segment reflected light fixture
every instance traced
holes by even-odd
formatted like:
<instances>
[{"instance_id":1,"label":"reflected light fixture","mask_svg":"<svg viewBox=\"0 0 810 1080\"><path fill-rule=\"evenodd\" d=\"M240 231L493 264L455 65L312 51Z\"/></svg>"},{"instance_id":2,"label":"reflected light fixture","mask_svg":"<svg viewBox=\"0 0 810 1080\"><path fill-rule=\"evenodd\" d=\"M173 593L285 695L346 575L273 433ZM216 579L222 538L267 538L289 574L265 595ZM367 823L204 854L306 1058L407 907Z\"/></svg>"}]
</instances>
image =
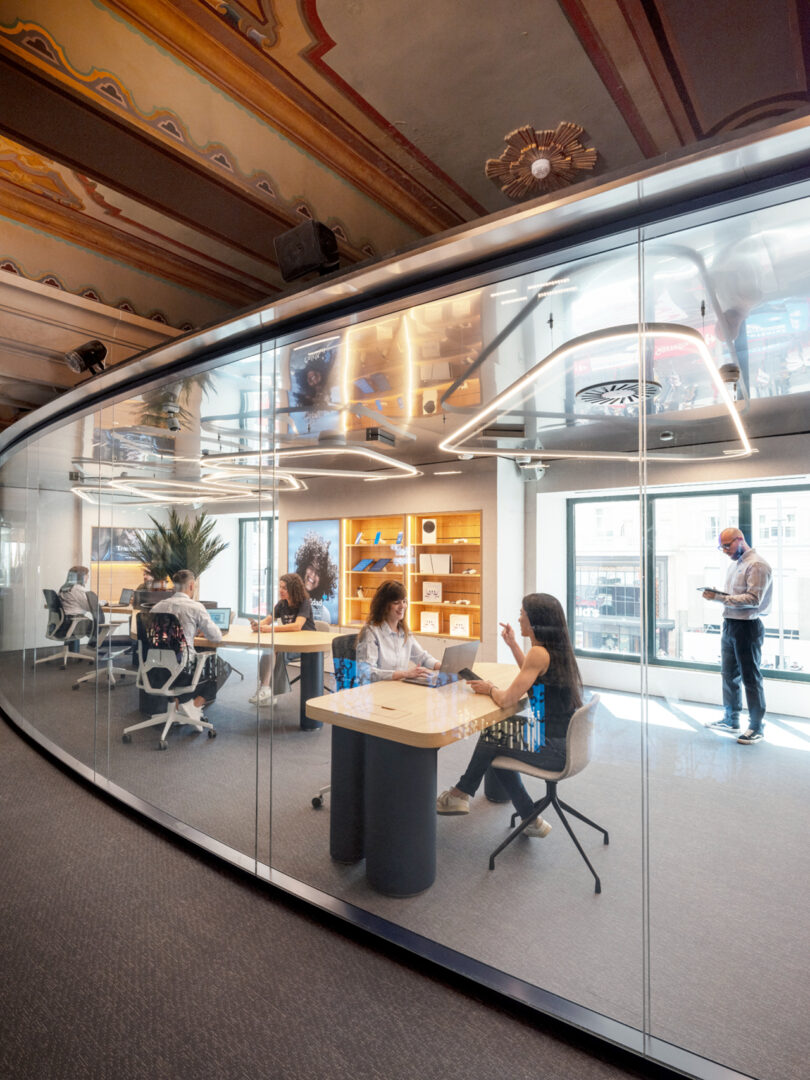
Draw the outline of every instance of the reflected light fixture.
<instances>
[{"instance_id":1,"label":"reflected light fixture","mask_svg":"<svg viewBox=\"0 0 810 1080\"><path fill-rule=\"evenodd\" d=\"M716 366L703 337L697 330L677 324L655 323L640 328L634 324L619 326L582 335L553 351L438 445L439 450L463 457L472 450L471 456L489 456L538 460L560 459L638 462L641 458L638 452L586 450L576 451L556 450L549 448L488 448L464 444L479 434L497 418L515 412L525 393L550 369L584 346L628 339L642 341L657 337L670 337L687 343L695 349L708 373L720 403L724 406L740 440L741 448L701 457L647 451L645 457L648 462L677 462L692 463L748 457L758 452L751 445L726 382ZM647 391L636 382L636 400L647 396Z\"/></svg>"},{"instance_id":2,"label":"reflected light fixture","mask_svg":"<svg viewBox=\"0 0 810 1080\"><path fill-rule=\"evenodd\" d=\"M407 463L390 458L366 447L356 447L341 445L328 446L315 446L296 448L278 448L262 450L246 450L222 454L209 454L203 459L207 466L218 466L223 463L231 463L248 459L256 459L261 468L269 469L280 467L290 476L322 476L369 480L411 478L422 475L420 471ZM335 468L323 467L317 463L324 458L341 456L350 460L359 458L363 463L370 462L378 466L374 471L370 468ZM394 470L381 476L380 469Z\"/></svg>"},{"instance_id":3,"label":"reflected light fixture","mask_svg":"<svg viewBox=\"0 0 810 1080\"><path fill-rule=\"evenodd\" d=\"M106 367L107 348L99 339L93 339L81 345L64 355L65 362L75 373L80 374L88 372L93 375L100 374Z\"/></svg>"}]
</instances>

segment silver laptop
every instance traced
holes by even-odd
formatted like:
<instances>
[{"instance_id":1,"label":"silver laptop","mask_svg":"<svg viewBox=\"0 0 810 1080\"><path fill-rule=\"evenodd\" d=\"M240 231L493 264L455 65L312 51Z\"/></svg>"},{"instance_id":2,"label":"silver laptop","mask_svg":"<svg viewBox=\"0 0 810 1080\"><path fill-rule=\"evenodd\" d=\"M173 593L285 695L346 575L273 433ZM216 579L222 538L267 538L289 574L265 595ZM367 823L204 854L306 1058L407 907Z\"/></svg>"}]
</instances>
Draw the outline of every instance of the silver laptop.
<instances>
[{"instance_id":1,"label":"silver laptop","mask_svg":"<svg viewBox=\"0 0 810 1080\"><path fill-rule=\"evenodd\" d=\"M475 640L446 647L443 656L440 668L430 674L403 680L414 684L432 687L442 686L460 679L474 680L478 678L471 669L481 641Z\"/></svg>"},{"instance_id":2,"label":"silver laptop","mask_svg":"<svg viewBox=\"0 0 810 1080\"><path fill-rule=\"evenodd\" d=\"M232 619L231 611L231 607L217 607L208 609L207 614L224 635L228 633Z\"/></svg>"}]
</instances>

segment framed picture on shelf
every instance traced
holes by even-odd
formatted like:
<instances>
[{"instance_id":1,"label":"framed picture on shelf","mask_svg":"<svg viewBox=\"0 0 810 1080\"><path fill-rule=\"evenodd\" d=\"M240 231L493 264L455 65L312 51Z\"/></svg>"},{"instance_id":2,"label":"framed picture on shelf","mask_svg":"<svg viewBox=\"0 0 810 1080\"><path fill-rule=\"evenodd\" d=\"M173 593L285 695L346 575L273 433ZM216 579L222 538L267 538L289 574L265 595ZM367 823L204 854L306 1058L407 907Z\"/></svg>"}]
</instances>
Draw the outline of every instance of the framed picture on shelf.
<instances>
[{"instance_id":1,"label":"framed picture on shelf","mask_svg":"<svg viewBox=\"0 0 810 1080\"><path fill-rule=\"evenodd\" d=\"M442 582L426 581L422 583L422 602L437 603L442 601Z\"/></svg>"},{"instance_id":2,"label":"framed picture on shelf","mask_svg":"<svg viewBox=\"0 0 810 1080\"><path fill-rule=\"evenodd\" d=\"M422 612L420 616L420 632L439 634L439 613L435 612Z\"/></svg>"},{"instance_id":3,"label":"framed picture on shelf","mask_svg":"<svg viewBox=\"0 0 810 1080\"><path fill-rule=\"evenodd\" d=\"M449 618L449 635L456 637L470 637L470 616L466 614L451 614Z\"/></svg>"}]
</instances>

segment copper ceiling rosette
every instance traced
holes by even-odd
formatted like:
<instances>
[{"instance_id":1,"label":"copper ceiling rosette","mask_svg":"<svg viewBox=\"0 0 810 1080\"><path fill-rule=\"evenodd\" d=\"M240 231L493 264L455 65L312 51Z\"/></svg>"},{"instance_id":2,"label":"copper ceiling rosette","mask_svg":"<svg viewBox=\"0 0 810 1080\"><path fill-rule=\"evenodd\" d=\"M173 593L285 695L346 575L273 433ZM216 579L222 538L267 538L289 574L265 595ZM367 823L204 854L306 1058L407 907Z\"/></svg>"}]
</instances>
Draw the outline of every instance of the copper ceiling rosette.
<instances>
[{"instance_id":1,"label":"copper ceiling rosette","mask_svg":"<svg viewBox=\"0 0 810 1080\"><path fill-rule=\"evenodd\" d=\"M574 182L579 172L592 170L596 164L597 152L594 147L586 148L579 142L584 130L580 125L562 121L554 131L549 130L537 131L531 126L520 127L506 136L507 147L499 157L486 160L485 171L487 177L497 182L507 197L516 201L560 189Z\"/></svg>"}]
</instances>

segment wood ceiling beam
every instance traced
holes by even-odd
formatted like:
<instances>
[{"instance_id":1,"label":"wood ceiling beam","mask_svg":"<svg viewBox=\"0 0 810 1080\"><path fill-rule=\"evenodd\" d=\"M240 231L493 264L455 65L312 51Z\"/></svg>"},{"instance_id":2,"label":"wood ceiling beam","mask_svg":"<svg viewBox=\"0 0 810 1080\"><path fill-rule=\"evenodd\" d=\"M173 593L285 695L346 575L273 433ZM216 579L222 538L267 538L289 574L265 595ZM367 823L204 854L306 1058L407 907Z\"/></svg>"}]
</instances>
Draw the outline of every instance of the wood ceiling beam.
<instances>
[{"instance_id":1,"label":"wood ceiling beam","mask_svg":"<svg viewBox=\"0 0 810 1080\"><path fill-rule=\"evenodd\" d=\"M151 243L132 233L121 230L41 195L26 191L0 177L0 203L4 215L26 225L42 230L105 256L116 259L149 274L237 307L258 303L279 290L278 284L269 282L261 289L236 281Z\"/></svg>"},{"instance_id":2,"label":"wood ceiling beam","mask_svg":"<svg viewBox=\"0 0 810 1080\"><path fill-rule=\"evenodd\" d=\"M301 217L235 186L179 147L166 145L153 135L66 85L49 71L17 58L0 44L0 129L11 138L38 151L214 239L260 261L276 266L273 237L302 223ZM338 242L342 260L350 264L368 257L343 241Z\"/></svg>"}]
</instances>

